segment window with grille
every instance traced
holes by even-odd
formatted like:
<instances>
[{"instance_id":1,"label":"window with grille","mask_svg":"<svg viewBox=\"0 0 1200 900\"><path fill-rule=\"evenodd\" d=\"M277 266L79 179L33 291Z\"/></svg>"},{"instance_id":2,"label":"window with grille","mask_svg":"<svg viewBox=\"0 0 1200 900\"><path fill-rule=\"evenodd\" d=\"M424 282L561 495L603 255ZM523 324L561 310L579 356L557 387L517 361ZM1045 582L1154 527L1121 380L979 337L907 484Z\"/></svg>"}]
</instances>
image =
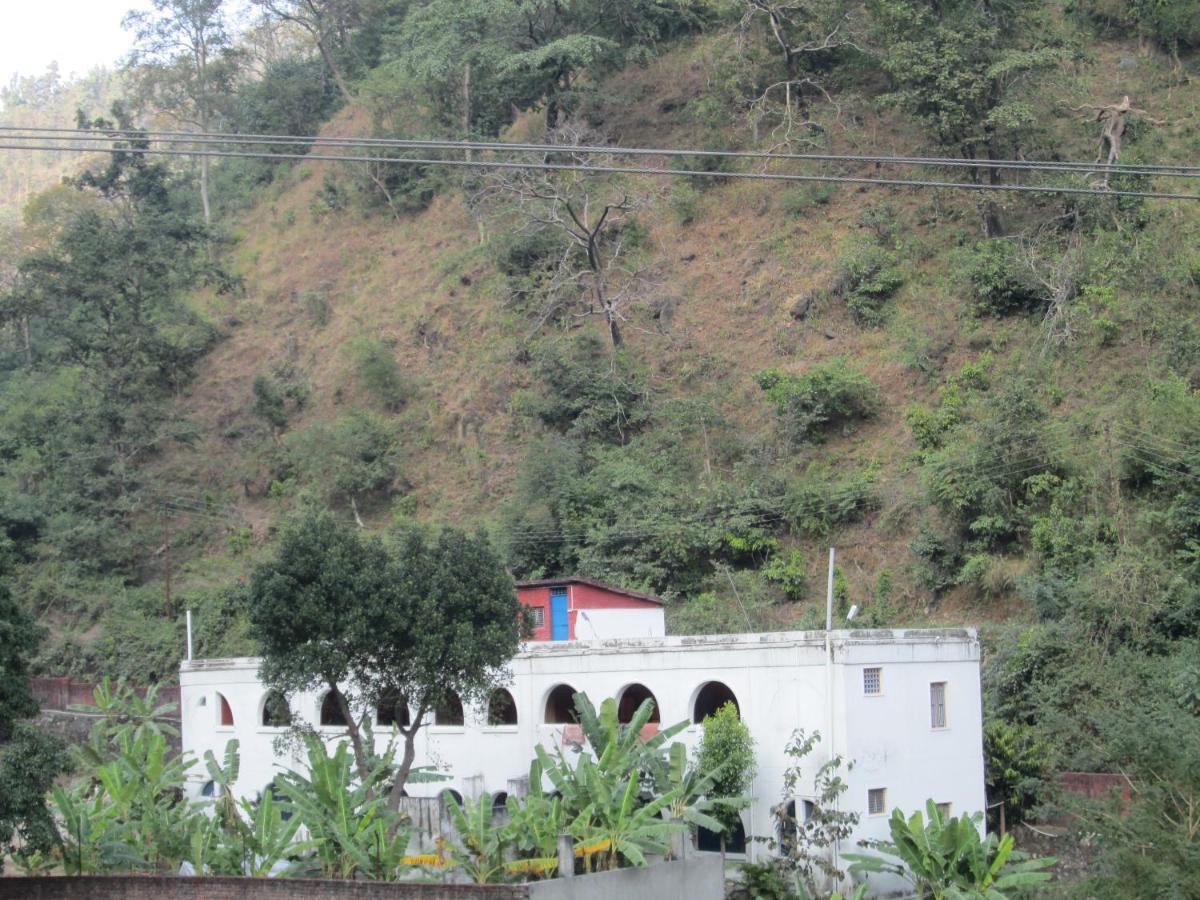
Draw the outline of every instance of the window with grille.
<instances>
[{"instance_id":1,"label":"window with grille","mask_svg":"<svg viewBox=\"0 0 1200 900\"><path fill-rule=\"evenodd\" d=\"M868 815L881 815L885 812L886 802L886 788L876 788L868 790Z\"/></svg>"},{"instance_id":2,"label":"window with grille","mask_svg":"<svg viewBox=\"0 0 1200 900\"><path fill-rule=\"evenodd\" d=\"M863 690L865 695L878 695L882 693L882 689L881 668L875 667L873 668L864 668L863 673Z\"/></svg>"},{"instance_id":3,"label":"window with grille","mask_svg":"<svg viewBox=\"0 0 1200 900\"><path fill-rule=\"evenodd\" d=\"M543 628L545 624L545 608L540 606L528 608L529 619L531 627L537 629Z\"/></svg>"},{"instance_id":4,"label":"window with grille","mask_svg":"<svg viewBox=\"0 0 1200 900\"><path fill-rule=\"evenodd\" d=\"M930 684L930 701L931 727L935 729L945 728L947 724L946 709L946 682L936 682Z\"/></svg>"}]
</instances>

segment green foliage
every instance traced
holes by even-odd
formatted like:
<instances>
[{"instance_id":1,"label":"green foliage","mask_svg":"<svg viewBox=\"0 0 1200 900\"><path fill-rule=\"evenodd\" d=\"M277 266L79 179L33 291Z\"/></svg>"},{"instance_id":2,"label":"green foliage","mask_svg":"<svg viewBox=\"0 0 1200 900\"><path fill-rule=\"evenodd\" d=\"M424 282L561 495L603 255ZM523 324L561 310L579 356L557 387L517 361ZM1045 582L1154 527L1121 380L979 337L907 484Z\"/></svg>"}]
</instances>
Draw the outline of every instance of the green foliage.
<instances>
[{"instance_id":1,"label":"green foliage","mask_svg":"<svg viewBox=\"0 0 1200 900\"><path fill-rule=\"evenodd\" d=\"M327 498L347 505L380 496L387 497L394 491L399 474L397 458L398 452L395 429L385 418L366 410L356 410L331 423L319 422L289 436L286 447L288 459L305 481L318 486Z\"/></svg>"},{"instance_id":2,"label":"green foliage","mask_svg":"<svg viewBox=\"0 0 1200 900\"><path fill-rule=\"evenodd\" d=\"M589 337L578 339L568 344L549 344L540 349L535 362L535 372L546 392L534 402L533 410L543 424L562 433L579 439L623 443L647 422L646 395L642 377L626 356L619 355L611 359L598 340Z\"/></svg>"},{"instance_id":3,"label":"green foliage","mask_svg":"<svg viewBox=\"0 0 1200 900\"><path fill-rule=\"evenodd\" d=\"M1010 827L1022 820L1025 812L1036 804L1049 768L1049 755L1036 732L1028 726L1020 723L1012 724L1001 719L986 722L984 729L984 749L989 806L997 802L1005 803L1005 821Z\"/></svg>"},{"instance_id":4,"label":"green foliage","mask_svg":"<svg viewBox=\"0 0 1200 900\"><path fill-rule=\"evenodd\" d=\"M735 704L728 702L702 722L703 734L696 758L699 771L710 773L712 796L719 798L742 798L753 782L756 770L754 741ZM722 846L726 835L741 821L740 811L747 804L728 801L715 801L710 813L722 826Z\"/></svg>"},{"instance_id":5,"label":"green foliage","mask_svg":"<svg viewBox=\"0 0 1200 900\"><path fill-rule=\"evenodd\" d=\"M944 819L931 799L926 806L927 824L919 811L906 820L900 809L894 810L889 821L892 842L869 842L868 846L883 855L845 854L853 863L850 870L859 874L886 873L899 876L912 883L919 896L933 899L984 896L1001 900L1017 891L1048 882L1050 874L1041 870L1056 864L1054 858L1028 858L1014 850L1013 835L980 837L982 814Z\"/></svg>"},{"instance_id":6,"label":"green foliage","mask_svg":"<svg viewBox=\"0 0 1200 900\"><path fill-rule=\"evenodd\" d=\"M654 702L648 699L641 704L626 725L619 724L615 699L605 698L598 713L585 694L576 693L574 700L580 723L586 736L588 748L572 766L560 747L553 756L540 744L535 749L541 770L560 795L569 831L577 841L588 871L598 862L608 869L616 869L623 861L636 866L646 866L645 853L665 854L670 834L685 828L681 823L665 821L661 814L672 806L683 787L682 779L676 778L676 785L670 788L672 763L667 756L667 741L688 726L684 721L643 739L641 732L654 713Z\"/></svg>"},{"instance_id":7,"label":"green foliage","mask_svg":"<svg viewBox=\"0 0 1200 900\"><path fill-rule=\"evenodd\" d=\"M765 873L756 873L755 877L767 882L775 889L781 882L792 892L783 896L820 896L820 888L828 879L841 880L845 873L834 866L829 851L830 847L847 839L854 832L859 820L858 814L844 812L838 808L839 799L849 787L840 774L844 765L847 770L853 767L839 755L832 756L814 770L805 760L822 739L818 731L808 735L801 729L792 734L785 751L792 760L784 773L784 784L780 802L772 811L775 822L775 835L765 838L765 843L777 856L767 864L780 878L774 879ZM797 807L801 795L813 796L812 806L805 815Z\"/></svg>"},{"instance_id":8,"label":"green foliage","mask_svg":"<svg viewBox=\"0 0 1200 900\"><path fill-rule=\"evenodd\" d=\"M843 296L852 315L859 324L871 326L881 325L884 318L884 304L903 284L905 279L898 266L896 254L871 241L859 241L839 259Z\"/></svg>"},{"instance_id":9,"label":"green foliage","mask_svg":"<svg viewBox=\"0 0 1200 900\"><path fill-rule=\"evenodd\" d=\"M995 239L980 242L958 253L955 263L957 274L970 286L977 315L1002 316L1035 311L1044 307L1048 299L1045 287L1035 281L1032 270L1018 259L1016 247L1009 241Z\"/></svg>"},{"instance_id":10,"label":"green foliage","mask_svg":"<svg viewBox=\"0 0 1200 900\"><path fill-rule=\"evenodd\" d=\"M1176 52L1182 47L1195 47L1200 45L1200 9L1185 0L1074 0L1070 8L1081 12L1108 31L1125 35L1130 29L1154 39L1166 48Z\"/></svg>"},{"instance_id":11,"label":"green foliage","mask_svg":"<svg viewBox=\"0 0 1200 900\"><path fill-rule=\"evenodd\" d=\"M786 555L775 553L762 570L762 577L771 584L778 586L789 600L795 601L802 598L807 588L807 579L808 561L802 550L793 549Z\"/></svg>"},{"instance_id":12,"label":"green foliage","mask_svg":"<svg viewBox=\"0 0 1200 900\"><path fill-rule=\"evenodd\" d=\"M312 857L294 867L302 872L311 866L320 877L340 879L396 880L412 834L386 802L385 786L391 770L391 754L372 759L365 770L356 770L347 744L341 741L331 753L319 736L307 735L304 740L307 759L307 773L288 771L279 778L281 792L288 797L288 804L311 837Z\"/></svg>"},{"instance_id":13,"label":"green foliage","mask_svg":"<svg viewBox=\"0 0 1200 900\"><path fill-rule=\"evenodd\" d=\"M795 446L822 441L831 427L874 415L878 405L878 389L874 382L855 368L844 358L837 358L828 362L815 364L801 377L773 369L761 372L754 378L775 408L785 435Z\"/></svg>"},{"instance_id":14,"label":"green foliage","mask_svg":"<svg viewBox=\"0 0 1200 900\"><path fill-rule=\"evenodd\" d=\"M12 288L0 294L0 320L29 334L27 352L0 367L0 419L6 464L0 486L4 506L20 515L26 523L17 536L21 555L61 556L65 571L83 578L131 572L136 543L130 513L148 505L147 476L140 463L172 435L187 431L179 426L170 403L210 344L214 333L181 301L181 292L202 278L219 274L204 259L205 232L180 209L168 170L142 156L117 154L105 169L82 174L76 186L88 196L107 201L87 204L64 224L55 239L24 258Z\"/></svg>"},{"instance_id":15,"label":"green foliage","mask_svg":"<svg viewBox=\"0 0 1200 900\"><path fill-rule=\"evenodd\" d=\"M19 837L25 854L48 853L55 841L56 833L45 804L45 797L56 778L69 769L62 742L25 721L37 714L38 707L29 690L30 662L45 634L12 595L8 585L10 552L6 538L0 540L0 871L4 854L13 851L13 836Z\"/></svg>"},{"instance_id":16,"label":"green foliage","mask_svg":"<svg viewBox=\"0 0 1200 900\"><path fill-rule=\"evenodd\" d=\"M934 6L911 0L874 0L869 4L876 33L885 41L879 63L893 81L892 101L914 113L942 145L955 149L967 158L982 158L988 151L1009 159L1036 120L1033 108L1017 93L1030 75L1050 68L1063 56L1043 27L1038 15L1041 5L1030 0L983 6L960 0Z\"/></svg>"},{"instance_id":17,"label":"green foliage","mask_svg":"<svg viewBox=\"0 0 1200 900\"><path fill-rule=\"evenodd\" d=\"M352 361L361 384L386 411L395 412L402 408L412 396L413 388L405 377L390 347L378 339L361 337L347 345L346 351Z\"/></svg>"}]
</instances>

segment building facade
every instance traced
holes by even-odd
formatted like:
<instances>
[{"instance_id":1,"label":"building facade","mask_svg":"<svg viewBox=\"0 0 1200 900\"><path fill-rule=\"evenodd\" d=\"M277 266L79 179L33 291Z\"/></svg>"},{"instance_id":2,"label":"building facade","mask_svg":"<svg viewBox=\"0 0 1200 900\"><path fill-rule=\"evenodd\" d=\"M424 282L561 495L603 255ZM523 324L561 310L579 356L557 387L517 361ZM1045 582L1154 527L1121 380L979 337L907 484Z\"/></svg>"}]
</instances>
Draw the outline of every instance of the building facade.
<instances>
[{"instance_id":1,"label":"building facade","mask_svg":"<svg viewBox=\"0 0 1200 900\"><path fill-rule=\"evenodd\" d=\"M654 596L608 585L594 580L577 577L516 582L518 600L527 611L533 641L599 640L615 638L661 637L665 635L665 623L662 600Z\"/></svg>"},{"instance_id":2,"label":"building facade","mask_svg":"<svg viewBox=\"0 0 1200 900\"><path fill-rule=\"evenodd\" d=\"M755 740L758 768L743 821L748 837L772 836L776 824L772 810L790 799L802 816L817 767L833 753L854 764L843 776L848 788L839 805L862 818L852 839L887 838L887 818L893 808L918 811L931 798L953 814L981 812L985 807L979 642L972 629L873 630L869 629L682 637L637 637L529 642L511 662L508 686L493 696L488 708L444 709L417 737L417 765L431 765L451 778L445 783L409 785L413 796L435 796L446 788L466 796L523 792L536 743L572 754L581 734L571 718L571 694L582 690L596 703L615 696L623 720L647 697L655 699L661 724L690 723L678 739L694 749L702 736L702 718L732 700ZM219 758L228 739L240 740L242 764L235 791L252 798L269 786L282 769L303 769L299 752L275 747L286 730L278 714L282 698L270 696L259 680L256 658L193 660L181 665L182 746L198 760L210 749ZM784 750L797 728L824 737L804 763L800 789L794 797L782 798L784 771L793 763ZM334 737L344 732L319 693L287 698L290 715ZM394 737L387 711L374 711L380 750ZM550 599L548 584L528 588L527 605ZM202 765L196 765L194 791L206 791ZM751 839L747 850L753 859L767 851Z\"/></svg>"}]
</instances>

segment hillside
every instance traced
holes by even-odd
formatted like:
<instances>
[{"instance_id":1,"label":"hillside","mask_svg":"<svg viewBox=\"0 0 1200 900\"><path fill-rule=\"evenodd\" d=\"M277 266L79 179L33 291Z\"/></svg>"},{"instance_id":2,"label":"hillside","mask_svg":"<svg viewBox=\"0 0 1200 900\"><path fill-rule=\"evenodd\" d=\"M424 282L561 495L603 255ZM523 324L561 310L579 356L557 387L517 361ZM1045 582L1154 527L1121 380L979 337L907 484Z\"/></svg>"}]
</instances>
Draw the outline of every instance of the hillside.
<instances>
[{"instance_id":1,"label":"hillside","mask_svg":"<svg viewBox=\"0 0 1200 900\"><path fill-rule=\"evenodd\" d=\"M1200 626L1200 395L1200 203L1128 197L720 178L753 172L1194 192L1193 181L1152 174L1051 172L687 157L654 163L709 175L656 176L321 162L319 148L303 161L222 160L212 167L213 226L201 228L195 172L131 157L37 200L4 295L2 505L15 585L51 632L38 665L47 674L127 674L143 681L174 678L187 608L195 612L200 655L252 654L240 587L289 513L317 504L382 535L411 524L485 529L517 578L580 574L663 595L676 634L814 627L823 621L826 549L838 548L838 619L857 603L855 627L976 624L984 637L989 791L1011 814L1054 802L1059 771L1127 771L1145 791L1131 827L1164 851L1164 884L1195 842L1172 825L1171 804L1194 797ZM1200 148L1196 79L1200 25L1182 4L1140 5L1126 14L1106 3L929 6L904 0L859 5L646 3L601 28L556 20L538 46L487 11L454 19L437 0L356 23L339 55L284 57L234 83L225 121L229 130L342 137L459 134L460 96L470 136L521 142L991 160L1089 161L1112 151L1123 165L1189 165ZM1088 896L1119 896L1140 863L1116 853ZM578 249L568 211L596 227L596 262ZM763 9L781 14L794 59L783 62ZM1114 848L1129 836L1090 818Z\"/></svg>"}]
</instances>

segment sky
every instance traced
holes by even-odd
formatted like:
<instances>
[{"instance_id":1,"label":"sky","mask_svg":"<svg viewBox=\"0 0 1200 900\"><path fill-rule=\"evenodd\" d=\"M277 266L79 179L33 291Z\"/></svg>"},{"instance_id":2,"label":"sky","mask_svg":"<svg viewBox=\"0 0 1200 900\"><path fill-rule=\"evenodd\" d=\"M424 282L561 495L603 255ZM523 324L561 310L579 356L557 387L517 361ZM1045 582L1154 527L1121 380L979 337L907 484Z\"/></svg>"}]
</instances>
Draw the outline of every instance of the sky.
<instances>
[{"instance_id":1,"label":"sky","mask_svg":"<svg viewBox=\"0 0 1200 900\"><path fill-rule=\"evenodd\" d=\"M52 61L57 61L63 77L73 72L81 75L98 65L114 66L130 49L130 34L121 28L121 20L130 9L148 7L148 0L6 0L0 10L0 83L8 83L13 74L34 75L43 73Z\"/></svg>"}]
</instances>

